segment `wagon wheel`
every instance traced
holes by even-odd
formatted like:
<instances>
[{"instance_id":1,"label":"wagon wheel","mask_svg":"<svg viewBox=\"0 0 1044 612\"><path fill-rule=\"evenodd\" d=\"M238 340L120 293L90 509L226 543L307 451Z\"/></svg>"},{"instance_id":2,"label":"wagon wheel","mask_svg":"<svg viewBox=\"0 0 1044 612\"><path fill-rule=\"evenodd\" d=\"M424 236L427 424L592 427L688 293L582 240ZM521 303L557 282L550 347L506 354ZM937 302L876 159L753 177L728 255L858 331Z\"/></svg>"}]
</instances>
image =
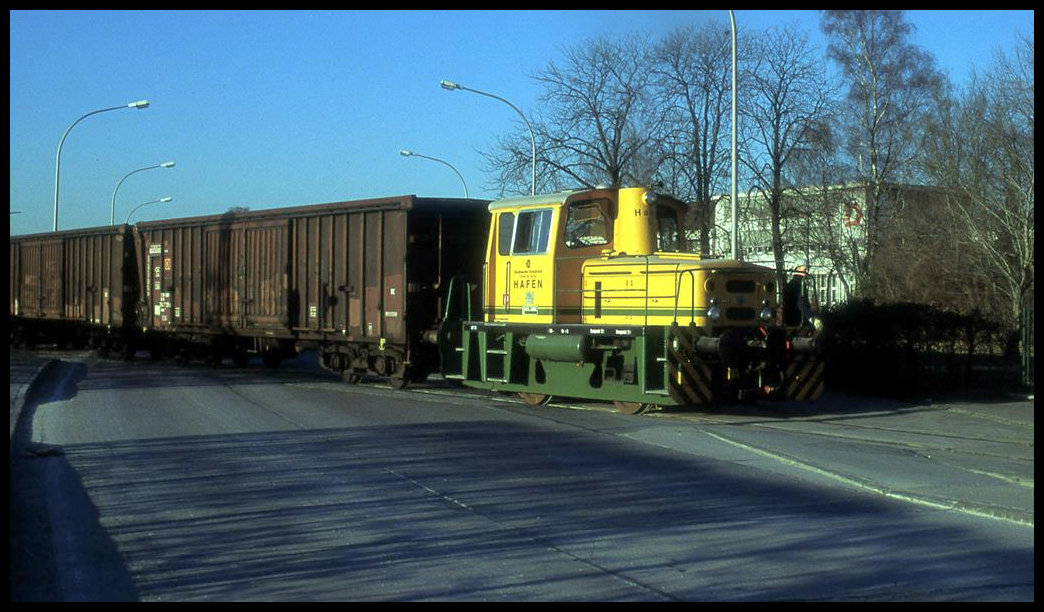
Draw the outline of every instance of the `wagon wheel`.
<instances>
[{"instance_id":1,"label":"wagon wheel","mask_svg":"<svg viewBox=\"0 0 1044 612\"><path fill-rule=\"evenodd\" d=\"M393 390L400 390L407 386L410 382L414 381L414 368L403 360L394 357L390 357L385 360L386 371L388 374L387 380Z\"/></svg>"},{"instance_id":2,"label":"wagon wheel","mask_svg":"<svg viewBox=\"0 0 1044 612\"><path fill-rule=\"evenodd\" d=\"M519 392L518 395L527 405L535 406L540 405L547 405L552 400L552 396L548 394L533 393L523 392Z\"/></svg>"},{"instance_id":3,"label":"wagon wheel","mask_svg":"<svg viewBox=\"0 0 1044 612\"><path fill-rule=\"evenodd\" d=\"M613 403L617 410L622 413L636 415L642 414L652 409L655 405L648 403L634 402L614 401Z\"/></svg>"},{"instance_id":4,"label":"wagon wheel","mask_svg":"<svg viewBox=\"0 0 1044 612\"><path fill-rule=\"evenodd\" d=\"M282 360L282 358L280 354L273 350L269 350L262 353L262 361L265 366L270 369L274 369L278 368Z\"/></svg>"}]
</instances>

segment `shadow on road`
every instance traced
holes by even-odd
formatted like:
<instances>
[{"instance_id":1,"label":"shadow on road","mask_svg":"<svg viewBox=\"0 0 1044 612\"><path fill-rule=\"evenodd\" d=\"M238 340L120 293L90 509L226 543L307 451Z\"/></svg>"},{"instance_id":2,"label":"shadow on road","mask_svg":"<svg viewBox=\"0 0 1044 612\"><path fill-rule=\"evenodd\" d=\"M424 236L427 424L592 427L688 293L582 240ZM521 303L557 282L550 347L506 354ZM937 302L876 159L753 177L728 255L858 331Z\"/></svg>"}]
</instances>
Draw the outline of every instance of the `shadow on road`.
<instances>
[{"instance_id":1,"label":"shadow on road","mask_svg":"<svg viewBox=\"0 0 1044 612\"><path fill-rule=\"evenodd\" d=\"M76 472L67 461L62 448L32 443L31 426L36 407L43 403L69 400L77 395L77 384L87 376L87 367L83 363L54 361L38 374L38 379L26 396L10 442L10 521L9 592L11 602L36 601L138 601L137 592L112 540L98 520L98 514Z\"/></svg>"}]
</instances>

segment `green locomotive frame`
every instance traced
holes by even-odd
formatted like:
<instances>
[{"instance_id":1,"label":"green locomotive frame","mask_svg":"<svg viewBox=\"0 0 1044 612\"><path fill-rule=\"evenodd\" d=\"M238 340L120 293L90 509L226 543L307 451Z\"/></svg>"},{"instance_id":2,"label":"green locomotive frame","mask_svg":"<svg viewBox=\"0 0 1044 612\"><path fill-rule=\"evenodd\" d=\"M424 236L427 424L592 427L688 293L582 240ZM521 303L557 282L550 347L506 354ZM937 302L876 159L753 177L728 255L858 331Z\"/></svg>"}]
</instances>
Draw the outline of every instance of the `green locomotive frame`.
<instances>
[{"instance_id":1,"label":"green locomotive frame","mask_svg":"<svg viewBox=\"0 0 1044 612\"><path fill-rule=\"evenodd\" d=\"M796 348L781 334L764 340L737 334L723 348L721 338L704 336L688 326L604 326L570 325L556 326L463 322L457 342L443 346L444 378L459 380L471 387L519 394L528 404L546 403L556 396L612 402L623 412L640 413L655 407L718 404L757 399L815 399L823 391L822 366L811 346ZM765 352L788 356L770 360Z\"/></svg>"}]
</instances>

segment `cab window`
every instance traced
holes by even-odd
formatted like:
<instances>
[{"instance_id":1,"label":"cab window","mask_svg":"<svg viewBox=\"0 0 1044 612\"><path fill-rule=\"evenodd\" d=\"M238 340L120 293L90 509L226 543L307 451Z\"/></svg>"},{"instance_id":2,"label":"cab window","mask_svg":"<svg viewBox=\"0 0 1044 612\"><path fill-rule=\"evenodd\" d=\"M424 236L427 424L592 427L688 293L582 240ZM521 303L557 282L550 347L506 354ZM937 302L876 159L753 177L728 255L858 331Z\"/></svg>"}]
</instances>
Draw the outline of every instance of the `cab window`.
<instances>
[{"instance_id":1,"label":"cab window","mask_svg":"<svg viewBox=\"0 0 1044 612\"><path fill-rule=\"evenodd\" d=\"M513 236L515 216L514 213L506 212L499 215L498 220L497 247L499 255L509 255Z\"/></svg>"},{"instance_id":2,"label":"cab window","mask_svg":"<svg viewBox=\"0 0 1044 612\"><path fill-rule=\"evenodd\" d=\"M552 209L540 209L542 210L525 211L519 212L515 226L515 234L512 254L539 254L547 251L551 225Z\"/></svg>"},{"instance_id":3,"label":"cab window","mask_svg":"<svg viewBox=\"0 0 1044 612\"><path fill-rule=\"evenodd\" d=\"M681 252L683 243L681 232L681 225L679 217L679 212L675 207L667 206L656 206L656 213L657 235L657 250L667 252Z\"/></svg>"},{"instance_id":4,"label":"cab window","mask_svg":"<svg viewBox=\"0 0 1044 612\"><path fill-rule=\"evenodd\" d=\"M605 216L602 206L593 201L575 202L568 206L564 240L567 247L574 248L608 244L611 239L610 231L611 225Z\"/></svg>"}]
</instances>

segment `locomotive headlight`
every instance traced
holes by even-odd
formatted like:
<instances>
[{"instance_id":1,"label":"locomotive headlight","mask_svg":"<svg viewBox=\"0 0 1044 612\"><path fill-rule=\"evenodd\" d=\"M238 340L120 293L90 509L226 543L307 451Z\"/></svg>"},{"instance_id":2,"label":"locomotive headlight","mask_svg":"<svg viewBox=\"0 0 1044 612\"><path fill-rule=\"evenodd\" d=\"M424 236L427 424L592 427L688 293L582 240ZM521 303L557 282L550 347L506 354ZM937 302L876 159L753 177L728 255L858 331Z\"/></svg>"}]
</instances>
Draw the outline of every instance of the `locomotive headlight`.
<instances>
[{"instance_id":1,"label":"locomotive headlight","mask_svg":"<svg viewBox=\"0 0 1044 612\"><path fill-rule=\"evenodd\" d=\"M759 313L759 316L762 321L766 322L770 321L774 318L774 314L772 308L770 308L767 299L762 299L762 307Z\"/></svg>"},{"instance_id":2,"label":"locomotive headlight","mask_svg":"<svg viewBox=\"0 0 1044 612\"><path fill-rule=\"evenodd\" d=\"M646 191L643 197L645 204L650 205L656 202L657 198L658 198L658 194L652 191Z\"/></svg>"},{"instance_id":3,"label":"locomotive headlight","mask_svg":"<svg viewBox=\"0 0 1044 612\"><path fill-rule=\"evenodd\" d=\"M707 316L711 321L717 323L720 319L721 315L720 310L717 305L716 300L712 298L708 301L710 305L707 311Z\"/></svg>"}]
</instances>

